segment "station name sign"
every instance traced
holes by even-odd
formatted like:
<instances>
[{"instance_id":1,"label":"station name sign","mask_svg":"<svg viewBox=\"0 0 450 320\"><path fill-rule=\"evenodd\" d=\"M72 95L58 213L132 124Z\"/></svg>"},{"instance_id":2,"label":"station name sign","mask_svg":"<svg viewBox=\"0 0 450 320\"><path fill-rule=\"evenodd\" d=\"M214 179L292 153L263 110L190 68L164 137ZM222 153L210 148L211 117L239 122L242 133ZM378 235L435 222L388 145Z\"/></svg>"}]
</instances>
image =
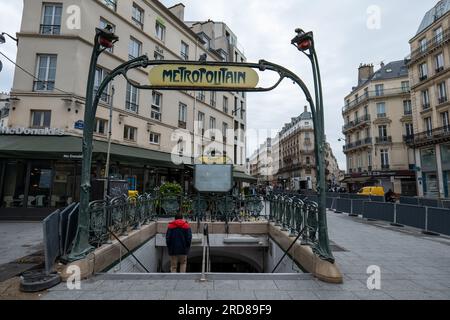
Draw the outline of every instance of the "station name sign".
<instances>
[{"instance_id":1,"label":"station name sign","mask_svg":"<svg viewBox=\"0 0 450 320\"><path fill-rule=\"evenodd\" d=\"M162 65L152 68L149 74L149 81L151 86L170 87L183 87L216 88L243 89L254 88L258 85L259 77L256 71L247 67L210 66L192 65Z\"/></svg>"},{"instance_id":2,"label":"station name sign","mask_svg":"<svg viewBox=\"0 0 450 320\"><path fill-rule=\"evenodd\" d=\"M55 128L45 128L41 129L33 128L24 128L20 127L16 128L2 127L0 129L0 135L16 135L37 136L61 136L65 135L65 131L61 129Z\"/></svg>"}]
</instances>

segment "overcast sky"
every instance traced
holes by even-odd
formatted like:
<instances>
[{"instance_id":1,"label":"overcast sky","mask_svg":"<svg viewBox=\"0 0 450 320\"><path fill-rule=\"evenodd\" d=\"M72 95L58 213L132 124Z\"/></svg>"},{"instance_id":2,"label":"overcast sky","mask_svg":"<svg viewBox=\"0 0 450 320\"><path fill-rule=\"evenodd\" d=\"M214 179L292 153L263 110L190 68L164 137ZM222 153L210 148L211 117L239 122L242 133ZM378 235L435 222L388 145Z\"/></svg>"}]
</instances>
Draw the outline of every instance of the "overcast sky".
<instances>
[{"instance_id":1,"label":"overcast sky","mask_svg":"<svg viewBox=\"0 0 450 320\"><path fill-rule=\"evenodd\" d=\"M310 65L305 57L289 44L296 28L300 27L307 31L312 30L315 34L316 44L322 71L327 139L331 144L341 169L345 169L345 157L342 151L343 143L337 141L341 136L343 121L341 112L345 97L357 81L357 68L360 63L372 63L378 68L381 61L388 62L405 58L409 53L409 40L414 36L425 13L436 4L437 0L341 0L337 1L325 0L216 0L212 1L198 0L183 0L186 7L185 20L210 20L226 22L237 36L248 60L254 62L263 59L280 64L295 72L304 79L313 92ZM301 113L306 102L301 92L291 82L286 82L276 90L268 93L256 93L248 95L248 129L280 130L287 121ZM13 34L19 31L22 7L22 0L0 0L0 31ZM0 91L9 91L12 85L13 66L2 57L0 58L5 66L0 74ZM8 43L0 46L0 51L15 59L15 43L9 40ZM249 157L258 145L253 135L249 140ZM171 6L180 2L180 0L163 0L164 5ZM379 10L380 20L376 19Z\"/></svg>"}]
</instances>

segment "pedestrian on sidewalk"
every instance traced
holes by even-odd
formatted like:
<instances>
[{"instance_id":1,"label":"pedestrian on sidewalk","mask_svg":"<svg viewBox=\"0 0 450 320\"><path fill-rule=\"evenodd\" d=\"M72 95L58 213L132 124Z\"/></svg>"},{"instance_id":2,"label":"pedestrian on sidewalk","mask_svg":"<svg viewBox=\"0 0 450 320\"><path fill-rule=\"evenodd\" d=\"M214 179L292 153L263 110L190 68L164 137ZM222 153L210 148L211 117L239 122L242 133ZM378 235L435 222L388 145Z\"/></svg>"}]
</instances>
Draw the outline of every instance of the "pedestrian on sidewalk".
<instances>
[{"instance_id":1,"label":"pedestrian on sidewalk","mask_svg":"<svg viewBox=\"0 0 450 320\"><path fill-rule=\"evenodd\" d=\"M171 273L177 273L178 265L180 263L180 273L186 273L187 261L187 257L189 253L191 245L192 239L192 232L189 223L184 220L182 214L178 213L175 218L175 220L169 223L168 229L166 235L166 242L170 258L171 256Z\"/></svg>"}]
</instances>

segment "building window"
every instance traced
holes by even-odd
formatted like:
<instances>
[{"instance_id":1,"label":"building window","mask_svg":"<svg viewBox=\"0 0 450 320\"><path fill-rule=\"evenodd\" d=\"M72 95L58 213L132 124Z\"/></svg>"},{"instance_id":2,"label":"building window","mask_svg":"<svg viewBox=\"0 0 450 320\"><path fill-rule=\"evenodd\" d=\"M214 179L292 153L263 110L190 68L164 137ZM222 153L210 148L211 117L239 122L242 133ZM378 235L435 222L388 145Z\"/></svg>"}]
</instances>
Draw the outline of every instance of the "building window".
<instances>
[{"instance_id":1,"label":"building window","mask_svg":"<svg viewBox=\"0 0 450 320\"><path fill-rule=\"evenodd\" d=\"M409 137L413 136L414 132L413 131L413 124L411 123L406 123L405 126L406 132L406 136Z\"/></svg>"},{"instance_id":2,"label":"building window","mask_svg":"<svg viewBox=\"0 0 450 320\"><path fill-rule=\"evenodd\" d=\"M228 97L224 96L223 99L223 112L228 114L229 110L228 103Z\"/></svg>"},{"instance_id":3,"label":"building window","mask_svg":"<svg viewBox=\"0 0 450 320\"><path fill-rule=\"evenodd\" d=\"M245 102L241 101L240 113L241 119L244 119L245 117L245 112L244 103Z\"/></svg>"},{"instance_id":4,"label":"building window","mask_svg":"<svg viewBox=\"0 0 450 320\"><path fill-rule=\"evenodd\" d=\"M372 163L372 153L370 152L367 153L367 157L368 163L369 171L371 171L371 168L373 164Z\"/></svg>"},{"instance_id":5,"label":"building window","mask_svg":"<svg viewBox=\"0 0 450 320\"><path fill-rule=\"evenodd\" d=\"M386 140L387 136L387 126L385 125L383 125L378 127L379 131L379 134L380 140Z\"/></svg>"},{"instance_id":6,"label":"building window","mask_svg":"<svg viewBox=\"0 0 450 320\"><path fill-rule=\"evenodd\" d=\"M114 11L117 11L117 0L102 0L103 3L108 7Z\"/></svg>"},{"instance_id":7,"label":"building window","mask_svg":"<svg viewBox=\"0 0 450 320\"><path fill-rule=\"evenodd\" d=\"M211 106L216 107L216 103L217 93L213 91L211 93L211 97L210 95L211 99L210 102Z\"/></svg>"},{"instance_id":8,"label":"building window","mask_svg":"<svg viewBox=\"0 0 450 320\"><path fill-rule=\"evenodd\" d=\"M402 81L401 84L402 92L409 92L410 90L410 82L408 81Z\"/></svg>"},{"instance_id":9,"label":"building window","mask_svg":"<svg viewBox=\"0 0 450 320\"><path fill-rule=\"evenodd\" d=\"M181 56L183 60L189 60L189 45L182 41L181 42Z\"/></svg>"},{"instance_id":10,"label":"building window","mask_svg":"<svg viewBox=\"0 0 450 320\"><path fill-rule=\"evenodd\" d=\"M124 139L126 140L135 142L137 137L137 128L132 127L128 126L125 126L124 129Z\"/></svg>"},{"instance_id":11,"label":"building window","mask_svg":"<svg viewBox=\"0 0 450 320\"><path fill-rule=\"evenodd\" d=\"M150 140L149 138L150 144L156 145L160 145L161 135L157 133L153 132L151 132L150 135Z\"/></svg>"},{"instance_id":12,"label":"building window","mask_svg":"<svg viewBox=\"0 0 450 320\"><path fill-rule=\"evenodd\" d=\"M443 28L441 27L438 28L434 30L434 35L436 43L439 44L443 41Z\"/></svg>"},{"instance_id":13,"label":"building window","mask_svg":"<svg viewBox=\"0 0 450 320\"><path fill-rule=\"evenodd\" d=\"M426 130L428 136L432 135L433 126L432 125L432 118L430 117L428 117L424 119L424 122Z\"/></svg>"},{"instance_id":14,"label":"building window","mask_svg":"<svg viewBox=\"0 0 450 320\"><path fill-rule=\"evenodd\" d=\"M179 106L179 127L186 129L187 119L187 105L180 103Z\"/></svg>"},{"instance_id":15,"label":"building window","mask_svg":"<svg viewBox=\"0 0 450 320\"><path fill-rule=\"evenodd\" d=\"M405 100L403 101L404 111L404 115L411 115L412 113L412 107L411 100Z\"/></svg>"},{"instance_id":16,"label":"building window","mask_svg":"<svg viewBox=\"0 0 450 320\"><path fill-rule=\"evenodd\" d=\"M61 32L61 24L62 8L62 4L44 4L43 6L42 19L40 29L40 34L51 35L59 35Z\"/></svg>"},{"instance_id":17,"label":"building window","mask_svg":"<svg viewBox=\"0 0 450 320\"><path fill-rule=\"evenodd\" d=\"M213 130L214 129L216 129L216 119L214 117L210 117L210 123L209 128Z\"/></svg>"},{"instance_id":18,"label":"building window","mask_svg":"<svg viewBox=\"0 0 450 320\"><path fill-rule=\"evenodd\" d=\"M441 116L441 121L442 125L446 130L448 129L450 125L449 118L449 112L447 111L445 112L444 112L440 114Z\"/></svg>"},{"instance_id":19,"label":"building window","mask_svg":"<svg viewBox=\"0 0 450 320\"><path fill-rule=\"evenodd\" d=\"M382 169L389 169L389 153L388 149L381 149L380 151L381 159L381 163Z\"/></svg>"},{"instance_id":20,"label":"building window","mask_svg":"<svg viewBox=\"0 0 450 320\"><path fill-rule=\"evenodd\" d=\"M445 81L443 82L442 82L437 85L438 93L438 100L439 104L441 104L447 102L447 98L446 85Z\"/></svg>"},{"instance_id":21,"label":"building window","mask_svg":"<svg viewBox=\"0 0 450 320\"><path fill-rule=\"evenodd\" d=\"M141 29L143 29L144 23L144 10L141 8L135 3L133 3L132 12L132 19L135 24Z\"/></svg>"},{"instance_id":22,"label":"building window","mask_svg":"<svg viewBox=\"0 0 450 320\"><path fill-rule=\"evenodd\" d=\"M383 84L379 84L375 86L375 92L376 96L383 96L384 94L384 86Z\"/></svg>"},{"instance_id":23,"label":"building window","mask_svg":"<svg viewBox=\"0 0 450 320\"><path fill-rule=\"evenodd\" d=\"M106 133L107 129L108 121L103 119L97 118L95 120L94 129L94 133L101 135L106 135L107 131Z\"/></svg>"},{"instance_id":24,"label":"building window","mask_svg":"<svg viewBox=\"0 0 450 320\"><path fill-rule=\"evenodd\" d=\"M136 39L132 37L130 37L129 50L129 60L135 59L136 58L140 56L142 51L142 43Z\"/></svg>"},{"instance_id":25,"label":"building window","mask_svg":"<svg viewBox=\"0 0 450 320\"><path fill-rule=\"evenodd\" d=\"M430 104L429 93L428 89L421 92L422 100L422 105L424 110L428 109L430 108Z\"/></svg>"},{"instance_id":26,"label":"building window","mask_svg":"<svg viewBox=\"0 0 450 320\"><path fill-rule=\"evenodd\" d=\"M101 84L106 77L108 73L106 70L100 67L97 67L95 73L94 93L96 95ZM101 101L108 104L110 103L109 89L110 85L108 85L103 92L100 97L100 101Z\"/></svg>"},{"instance_id":27,"label":"building window","mask_svg":"<svg viewBox=\"0 0 450 320\"><path fill-rule=\"evenodd\" d=\"M162 116L162 94L161 94L157 92L153 92L152 95L151 117L151 118L156 120L161 121Z\"/></svg>"},{"instance_id":28,"label":"building window","mask_svg":"<svg viewBox=\"0 0 450 320\"><path fill-rule=\"evenodd\" d=\"M115 33L116 27L111 23L103 18L100 18L100 22L99 27L101 29L106 29L109 25L112 29L111 30L111 32ZM106 48L106 51L112 53L114 47L110 47L112 48Z\"/></svg>"},{"instance_id":29,"label":"building window","mask_svg":"<svg viewBox=\"0 0 450 320\"><path fill-rule=\"evenodd\" d=\"M224 143L226 143L227 139L228 125L227 123L223 122L222 127L222 132L223 138Z\"/></svg>"},{"instance_id":30,"label":"building window","mask_svg":"<svg viewBox=\"0 0 450 320\"><path fill-rule=\"evenodd\" d=\"M156 37L163 42L165 41L166 31L166 27L159 21L157 21L155 25L155 29Z\"/></svg>"},{"instance_id":31,"label":"building window","mask_svg":"<svg viewBox=\"0 0 450 320\"><path fill-rule=\"evenodd\" d=\"M158 52L156 50L154 53L154 60L164 60L164 56Z\"/></svg>"},{"instance_id":32,"label":"building window","mask_svg":"<svg viewBox=\"0 0 450 320\"><path fill-rule=\"evenodd\" d=\"M180 139L177 144L177 150L179 155L183 155L186 143L184 140Z\"/></svg>"},{"instance_id":33,"label":"building window","mask_svg":"<svg viewBox=\"0 0 450 320\"><path fill-rule=\"evenodd\" d=\"M205 91L198 91L197 95L197 99L203 102L205 101Z\"/></svg>"},{"instance_id":34,"label":"building window","mask_svg":"<svg viewBox=\"0 0 450 320\"><path fill-rule=\"evenodd\" d=\"M444 57L443 53L441 53L435 56L436 73L438 73L444 70Z\"/></svg>"},{"instance_id":35,"label":"building window","mask_svg":"<svg viewBox=\"0 0 450 320\"><path fill-rule=\"evenodd\" d=\"M427 42L426 38L424 38L420 40L419 43L420 50L421 52L425 52L427 49Z\"/></svg>"},{"instance_id":36,"label":"building window","mask_svg":"<svg viewBox=\"0 0 450 320\"><path fill-rule=\"evenodd\" d=\"M377 117L380 118L385 118L386 116L386 111L385 104L383 101L382 103L378 103L376 104L377 106Z\"/></svg>"},{"instance_id":37,"label":"building window","mask_svg":"<svg viewBox=\"0 0 450 320\"><path fill-rule=\"evenodd\" d=\"M126 110L136 113L138 113L139 109L139 92L138 88L135 87L129 83L127 83L126 103Z\"/></svg>"},{"instance_id":38,"label":"building window","mask_svg":"<svg viewBox=\"0 0 450 320\"><path fill-rule=\"evenodd\" d=\"M57 62L57 55L37 55L37 78L38 80L34 82L34 91L53 91L55 87L55 82Z\"/></svg>"},{"instance_id":39,"label":"building window","mask_svg":"<svg viewBox=\"0 0 450 320\"><path fill-rule=\"evenodd\" d=\"M51 119L51 111L33 110L31 112L31 127L34 128L48 128L50 127Z\"/></svg>"},{"instance_id":40,"label":"building window","mask_svg":"<svg viewBox=\"0 0 450 320\"><path fill-rule=\"evenodd\" d=\"M198 112L198 127L201 132L202 130L202 134L203 136L203 131L205 128L205 114L201 112Z\"/></svg>"},{"instance_id":41,"label":"building window","mask_svg":"<svg viewBox=\"0 0 450 320\"><path fill-rule=\"evenodd\" d=\"M426 62L419 65L419 80L422 81L426 80L428 77L428 66Z\"/></svg>"}]
</instances>

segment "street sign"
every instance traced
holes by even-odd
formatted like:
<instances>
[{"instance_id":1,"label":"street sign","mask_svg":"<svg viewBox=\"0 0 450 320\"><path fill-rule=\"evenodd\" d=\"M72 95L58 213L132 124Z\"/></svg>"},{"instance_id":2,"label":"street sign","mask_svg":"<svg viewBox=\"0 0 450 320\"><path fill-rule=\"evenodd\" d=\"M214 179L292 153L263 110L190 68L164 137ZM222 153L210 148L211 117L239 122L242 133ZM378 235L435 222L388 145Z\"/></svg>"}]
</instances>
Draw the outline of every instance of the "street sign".
<instances>
[{"instance_id":1,"label":"street sign","mask_svg":"<svg viewBox=\"0 0 450 320\"><path fill-rule=\"evenodd\" d=\"M76 122L75 123L74 128L80 130L84 130L84 121L80 120Z\"/></svg>"},{"instance_id":2,"label":"street sign","mask_svg":"<svg viewBox=\"0 0 450 320\"><path fill-rule=\"evenodd\" d=\"M151 86L175 87L224 88L228 88L233 90L254 88L258 85L259 77L256 71L247 67L213 66L171 64L169 65L160 65L151 69L149 73L149 81Z\"/></svg>"}]
</instances>

